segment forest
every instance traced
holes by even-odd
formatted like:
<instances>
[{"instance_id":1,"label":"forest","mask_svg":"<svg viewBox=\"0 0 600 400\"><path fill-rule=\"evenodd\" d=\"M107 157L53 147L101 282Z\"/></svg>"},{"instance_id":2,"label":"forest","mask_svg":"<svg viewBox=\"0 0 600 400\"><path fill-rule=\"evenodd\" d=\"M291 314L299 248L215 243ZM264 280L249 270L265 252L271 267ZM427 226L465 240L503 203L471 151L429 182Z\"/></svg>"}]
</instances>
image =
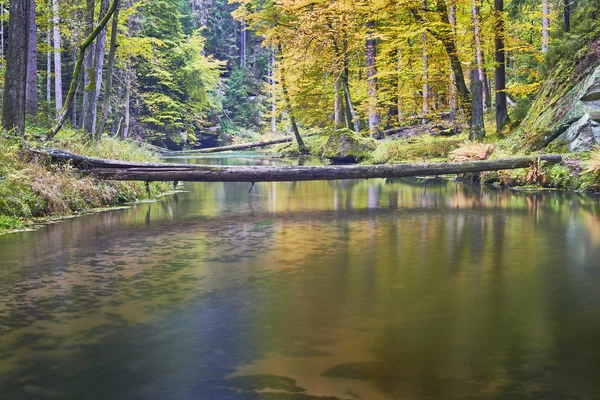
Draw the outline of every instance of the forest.
<instances>
[{"instance_id":1,"label":"forest","mask_svg":"<svg viewBox=\"0 0 600 400\"><path fill-rule=\"evenodd\" d=\"M11 219L57 212L37 189L13 176L36 162L18 154L25 147L55 147L87 155L143 161L156 160L156 150L181 151L294 136L294 143L279 144L271 149L280 156L314 155L333 162L394 163L413 161L463 161L545 153L566 153L575 161L537 171L477 175L473 179L514 186L534 185L597 191L600 157L595 147L600 141L600 5L598 0L559 1L547 0L422 0L418 1L222 0L106 0L67 1L14 0L0 6L0 34L4 170L0 184L2 214ZM35 211L13 188L23 184L45 211ZM137 189L125 196L117 190L92 204L117 202L116 194L132 199L142 196ZM64 209L74 211L80 206L66 204Z\"/></svg>"}]
</instances>

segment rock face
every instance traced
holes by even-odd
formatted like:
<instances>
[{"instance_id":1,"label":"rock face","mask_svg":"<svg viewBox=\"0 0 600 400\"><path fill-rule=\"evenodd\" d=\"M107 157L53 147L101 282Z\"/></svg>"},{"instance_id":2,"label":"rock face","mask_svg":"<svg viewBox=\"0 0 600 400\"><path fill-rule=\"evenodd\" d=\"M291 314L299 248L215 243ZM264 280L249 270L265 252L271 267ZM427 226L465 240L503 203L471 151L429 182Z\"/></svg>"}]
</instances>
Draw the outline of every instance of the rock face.
<instances>
[{"instance_id":1,"label":"rock face","mask_svg":"<svg viewBox=\"0 0 600 400\"><path fill-rule=\"evenodd\" d=\"M575 67L558 66L543 84L541 92L533 104L527 117L523 122L520 129L529 147L535 149L540 149L557 139L565 142L570 151L579 152L589 150L600 143L600 41L596 41L591 47L587 55L579 61Z\"/></svg>"},{"instance_id":2,"label":"rock face","mask_svg":"<svg viewBox=\"0 0 600 400\"><path fill-rule=\"evenodd\" d=\"M335 163L354 163L362 161L369 153L375 149L376 143L374 140L361 137L357 134L348 130L342 129L331 133L326 143L321 150L321 156L330 160Z\"/></svg>"}]
</instances>

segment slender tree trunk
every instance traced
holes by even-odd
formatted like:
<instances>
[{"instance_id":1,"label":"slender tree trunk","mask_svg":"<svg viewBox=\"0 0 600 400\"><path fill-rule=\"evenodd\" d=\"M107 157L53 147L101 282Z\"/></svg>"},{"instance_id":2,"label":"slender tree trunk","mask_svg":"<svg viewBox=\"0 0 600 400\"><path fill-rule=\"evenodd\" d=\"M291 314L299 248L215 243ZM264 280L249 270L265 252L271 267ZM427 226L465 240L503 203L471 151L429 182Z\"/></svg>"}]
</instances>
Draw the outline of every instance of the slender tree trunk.
<instances>
[{"instance_id":1,"label":"slender tree trunk","mask_svg":"<svg viewBox=\"0 0 600 400\"><path fill-rule=\"evenodd\" d=\"M348 67L344 67L344 72L342 76L342 81L345 98L346 108L346 112L345 112L347 120L348 128L358 132L360 131L360 123L354 109L351 97L349 86L349 74Z\"/></svg>"},{"instance_id":2,"label":"slender tree trunk","mask_svg":"<svg viewBox=\"0 0 600 400\"><path fill-rule=\"evenodd\" d=\"M271 46L270 57L270 63L271 69L270 74L271 94L270 92L271 102L271 132L276 134L277 128L277 110L276 97L275 74L276 63L275 56L275 49Z\"/></svg>"},{"instance_id":3,"label":"slender tree trunk","mask_svg":"<svg viewBox=\"0 0 600 400\"><path fill-rule=\"evenodd\" d=\"M3 62L4 56L4 47L5 49L4 40L4 9L3 4L0 4L0 64L4 63Z\"/></svg>"},{"instance_id":4,"label":"slender tree trunk","mask_svg":"<svg viewBox=\"0 0 600 400\"><path fill-rule=\"evenodd\" d=\"M63 106L62 81L62 72L61 49L60 21L58 0L52 0L53 18L53 29L54 37L53 41L54 47L54 64L55 86L55 106L57 111L61 110Z\"/></svg>"},{"instance_id":5,"label":"slender tree trunk","mask_svg":"<svg viewBox=\"0 0 600 400\"><path fill-rule=\"evenodd\" d=\"M69 91L67 95L65 103L54 125L47 133L46 137L49 139L56 135L60 130L64 124L69 110L71 106L79 83L79 79L85 56L87 50L94 40L104 28L113 14L120 0L113 0L112 4L105 16L86 38L79 47L79 52L77 57Z\"/></svg>"},{"instance_id":6,"label":"slender tree trunk","mask_svg":"<svg viewBox=\"0 0 600 400\"><path fill-rule=\"evenodd\" d=\"M564 32L570 32L571 19L570 0L563 0L564 4L563 13L563 26Z\"/></svg>"},{"instance_id":7,"label":"slender tree trunk","mask_svg":"<svg viewBox=\"0 0 600 400\"><path fill-rule=\"evenodd\" d=\"M71 110L71 124L73 128L77 128L78 124L77 113L77 99L79 86L81 82L81 77L79 77L78 79L77 86L76 84ZM73 59L76 60L78 52L77 51L77 47L76 44L73 48Z\"/></svg>"},{"instance_id":8,"label":"slender tree trunk","mask_svg":"<svg viewBox=\"0 0 600 400\"><path fill-rule=\"evenodd\" d=\"M470 138L471 140L485 137L484 118L483 86L477 71L473 70L471 83L472 101L472 108L471 129Z\"/></svg>"},{"instance_id":9,"label":"slender tree trunk","mask_svg":"<svg viewBox=\"0 0 600 400\"><path fill-rule=\"evenodd\" d=\"M52 53L50 49L52 48L52 36L51 23L51 19L49 16L48 21L48 25L46 42L47 46L47 55L46 60L47 64L46 81L46 98L48 110L48 118L51 119L51 110L50 110L52 83Z\"/></svg>"},{"instance_id":10,"label":"slender tree trunk","mask_svg":"<svg viewBox=\"0 0 600 400\"><path fill-rule=\"evenodd\" d=\"M451 118L454 119L457 111L458 100L457 95L457 87L456 78L454 72L450 66L449 71L449 79L450 83L449 94L449 106ZM456 7L452 3L448 9L448 15L450 24L452 31L453 36L456 37Z\"/></svg>"},{"instance_id":11,"label":"slender tree trunk","mask_svg":"<svg viewBox=\"0 0 600 400\"><path fill-rule=\"evenodd\" d=\"M425 118L429 112L429 89L428 66L427 43L427 33L425 27L421 35L422 55L421 53L422 69L422 79L423 83L422 90L422 114L424 118L422 123L426 122ZM426 0L422 0L422 11L424 15L426 8Z\"/></svg>"},{"instance_id":12,"label":"slender tree trunk","mask_svg":"<svg viewBox=\"0 0 600 400\"><path fill-rule=\"evenodd\" d=\"M547 53L549 46L549 4L548 0L542 0L542 53Z\"/></svg>"},{"instance_id":13,"label":"slender tree trunk","mask_svg":"<svg viewBox=\"0 0 600 400\"><path fill-rule=\"evenodd\" d=\"M344 96L340 76L334 81L334 125L336 129L340 127L344 122L344 102L343 98Z\"/></svg>"},{"instance_id":14,"label":"slender tree trunk","mask_svg":"<svg viewBox=\"0 0 600 400\"><path fill-rule=\"evenodd\" d=\"M4 85L2 115L2 128L6 130L16 129L20 134L24 134L25 119L26 80L27 72L28 48L30 0L10 0L8 40L6 59L5 83Z\"/></svg>"},{"instance_id":15,"label":"slender tree trunk","mask_svg":"<svg viewBox=\"0 0 600 400\"><path fill-rule=\"evenodd\" d=\"M246 65L246 59L247 51L246 47L247 45L247 41L246 20L242 19L241 23L240 38L240 67L245 69Z\"/></svg>"},{"instance_id":16,"label":"slender tree trunk","mask_svg":"<svg viewBox=\"0 0 600 400\"><path fill-rule=\"evenodd\" d=\"M491 97L492 99L491 90L491 85L490 80L488 77L487 69L484 64L485 64L485 54L483 50L481 50L482 68L482 77L484 96L484 107L488 109L491 107Z\"/></svg>"},{"instance_id":17,"label":"slender tree trunk","mask_svg":"<svg viewBox=\"0 0 600 400\"><path fill-rule=\"evenodd\" d=\"M298 128L293 110L291 99L288 91L285 74L285 69L283 63L283 53L280 44L279 51L280 55L281 53L282 61L280 71L281 76L280 80L282 88L284 98L289 113L292 130L297 142L299 150L301 154L307 154L308 152L300 134Z\"/></svg>"},{"instance_id":18,"label":"slender tree trunk","mask_svg":"<svg viewBox=\"0 0 600 400\"><path fill-rule=\"evenodd\" d=\"M403 67L402 58L402 54L398 48L397 51L397 59L398 57L397 66L397 105L396 103L397 109L397 116L398 122L402 122L403 118L403 99L402 95L403 89L402 71Z\"/></svg>"},{"instance_id":19,"label":"slender tree trunk","mask_svg":"<svg viewBox=\"0 0 600 400\"><path fill-rule=\"evenodd\" d=\"M37 100L38 90L37 63L37 37L36 14L36 7L35 0L29 0L29 21L28 44L27 74L26 81L26 109L28 114L35 118L37 116L38 106L38 98Z\"/></svg>"},{"instance_id":20,"label":"slender tree trunk","mask_svg":"<svg viewBox=\"0 0 600 400\"><path fill-rule=\"evenodd\" d=\"M96 40L94 65L95 73L95 91L90 105L91 109L90 114L90 120L91 124L89 127L89 131L94 139L96 135L97 115L98 101L102 87L102 77L106 43L106 26L101 32L99 36ZM100 13L100 18L103 18L107 11L109 6L108 0L101 0Z\"/></svg>"},{"instance_id":21,"label":"slender tree trunk","mask_svg":"<svg viewBox=\"0 0 600 400\"><path fill-rule=\"evenodd\" d=\"M501 131L509 121L507 106L506 91L505 53L504 44L505 31L504 18L504 5L503 0L494 0L495 14L494 12L495 26L495 59L496 63L495 74L496 104L496 123L497 131Z\"/></svg>"},{"instance_id":22,"label":"slender tree trunk","mask_svg":"<svg viewBox=\"0 0 600 400\"><path fill-rule=\"evenodd\" d=\"M130 118L130 109L131 87L131 73L128 67L125 73L125 91L124 114L123 138L129 138Z\"/></svg>"},{"instance_id":23,"label":"slender tree trunk","mask_svg":"<svg viewBox=\"0 0 600 400\"><path fill-rule=\"evenodd\" d=\"M111 137L117 137L117 129L120 124L122 119L123 91L123 80L118 78L119 75L122 75L119 70L115 71L115 76L117 79L117 86L115 108L115 115L119 120L118 124L114 122L118 119L114 117L111 127Z\"/></svg>"},{"instance_id":24,"label":"slender tree trunk","mask_svg":"<svg viewBox=\"0 0 600 400\"><path fill-rule=\"evenodd\" d=\"M476 0L471 0L471 11L472 15L474 36L475 48L475 62L479 80L483 82L483 87L484 107L490 107L490 97L489 88L484 67L484 57L482 47L480 24L481 21L480 16L479 7Z\"/></svg>"},{"instance_id":25,"label":"slender tree trunk","mask_svg":"<svg viewBox=\"0 0 600 400\"><path fill-rule=\"evenodd\" d=\"M376 39L374 35L375 25L375 20L371 20L366 23L367 30L366 47L366 58L367 80L368 101L369 119L369 130L370 136L373 136L379 126L378 103L377 71L376 62Z\"/></svg>"},{"instance_id":26,"label":"slender tree trunk","mask_svg":"<svg viewBox=\"0 0 600 400\"><path fill-rule=\"evenodd\" d=\"M471 113L471 96L467 86L461 63L458 57L458 53L456 45L455 36L453 33L449 19L447 6L444 0L437 0L437 13L441 19L440 23L428 27L430 33L440 41L442 42L450 62L450 65L454 73L457 91L462 100L461 105L465 115L470 125Z\"/></svg>"},{"instance_id":27,"label":"slender tree trunk","mask_svg":"<svg viewBox=\"0 0 600 400\"><path fill-rule=\"evenodd\" d=\"M110 43L110 48L108 58L108 63L104 91L104 95L102 109L102 115L97 132L98 139L100 139L104 131L106 121L111 111L110 101L115 63L115 57L117 45L118 25L119 7L117 7L112 18L111 36Z\"/></svg>"},{"instance_id":28,"label":"slender tree trunk","mask_svg":"<svg viewBox=\"0 0 600 400\"><path fill-rule=\"evenodd\" d=\"M95 90L95 85L92 81L94 77L93 63L94 59L94 46L91 46L90 49L85 56L84 64L83 79L84 86L83 91L82 105L80 115L80 128L86 130L87 133L91 132L85 128L88 127L91 129L91 103ZM86 17L86 34L89 34L94 24L95 18L94 14L95 8L95 0L87 0Z\"/></svg>"}]
</instances>

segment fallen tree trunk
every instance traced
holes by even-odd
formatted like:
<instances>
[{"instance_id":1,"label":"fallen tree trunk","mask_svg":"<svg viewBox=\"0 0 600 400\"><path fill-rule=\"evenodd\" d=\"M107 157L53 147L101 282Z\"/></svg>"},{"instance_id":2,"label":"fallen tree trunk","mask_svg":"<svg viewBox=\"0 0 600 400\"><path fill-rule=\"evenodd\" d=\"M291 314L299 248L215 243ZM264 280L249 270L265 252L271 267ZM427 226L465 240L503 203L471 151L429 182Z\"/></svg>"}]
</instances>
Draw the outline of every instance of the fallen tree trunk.
<instances>
[{"instance_id":1,"label":"fallen tree trunk","mask_svg":"<svg viewBox=\"0 0 600 400\"><path fill-rule=\"evenodd\" d=\"M537 157L524 157L494 160L463 162L398 164L391 165L297 166L272 167L268 166L210 166L182 164L144 163L98 159L85 157L54 149L45 149L32 152L46 155L55 161L69 162L85 173L94 175L101 178L113 180L146 181L238 182L251 182L300 181L353 179L388 178L443 175L526 168L539 161L557 163L562 161L562 155L549 155Z\"/></svg>"},{"instance_id":2,"label":"fallen tree trunk","mask_svg":"<svg viewBox=\"0 0 600 400\"><path fill-rule=\"evenodd\" d=\"M242 150L253 148L262 147L277 144L295 141L295 137L284 137L266 141L251 142L242 144L226 146L209 148L189 150L175 151L171 152L171 154L204 154L229 151ZM314 135L302 135L303 138Z\"/></svg>"}]
</instances>

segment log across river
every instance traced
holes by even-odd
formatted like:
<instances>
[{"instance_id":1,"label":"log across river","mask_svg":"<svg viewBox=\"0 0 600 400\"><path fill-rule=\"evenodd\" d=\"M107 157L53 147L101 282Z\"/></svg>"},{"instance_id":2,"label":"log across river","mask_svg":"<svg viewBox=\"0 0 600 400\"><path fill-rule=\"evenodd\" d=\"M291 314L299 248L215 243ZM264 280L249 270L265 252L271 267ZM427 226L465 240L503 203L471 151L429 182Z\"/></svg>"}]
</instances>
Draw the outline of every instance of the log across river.
<instances>
[{"instance_id":1,"label":"log across river","mask_svg":"<svg viewBox=\"0 0 600 400\"><path fill-rule=\"evenodd\" d=\"M263 182L329 180L412 177L419 176L433 176L526 168L540 161L558 163L562 161L562 155L546 155L538 157L523 157L481 161L436 163L421 163L374 165L334 165L312 166L211 166L163 163L145 163L110 160L86 157L55 149L44 149L31 152L48 156L55 162L68 162L83 172L105 179L116 180L143 181L147 182L158 181L223 182Z\"/></svg>"}]
</instances>

